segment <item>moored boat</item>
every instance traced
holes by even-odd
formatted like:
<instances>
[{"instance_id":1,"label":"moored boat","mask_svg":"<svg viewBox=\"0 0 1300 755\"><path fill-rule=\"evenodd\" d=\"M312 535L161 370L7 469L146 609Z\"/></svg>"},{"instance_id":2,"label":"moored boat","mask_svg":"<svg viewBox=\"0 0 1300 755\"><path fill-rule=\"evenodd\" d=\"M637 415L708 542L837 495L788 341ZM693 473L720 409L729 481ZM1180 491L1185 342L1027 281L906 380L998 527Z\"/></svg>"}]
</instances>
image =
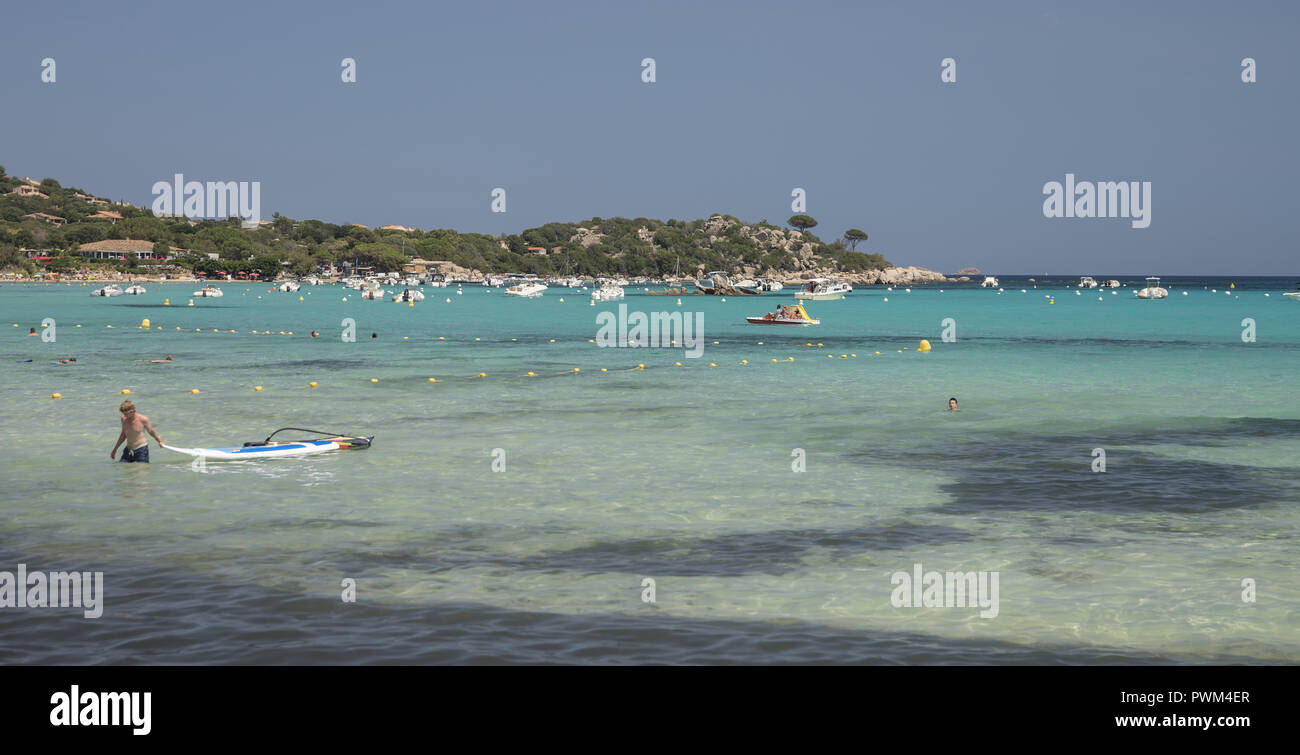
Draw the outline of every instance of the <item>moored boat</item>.
<instances>
[{"instance_id":1,"label":"moored boat","mask_svg":"<svg viewBox=\"0 0 1300 755\"><path fill-rule=\"evenodd\" d=\"M1168 297L1168 291L1164 288L1160 287L1160 278L1152 276L1146 278L1146 287L1135 292L1136 297L1143 299L1162 299Z\"/></svg>"},{"instance_id":2,"label":"moored boat","mask_svg":"<svg viewBox=\"0 0 1300 755\"><path fill-rule=\"evenodd\" d=\"M509 296L528 298L540 297L547 288L546 284L536 281L528 281L511 286L506 289L505 294Z\"/></svg>"},{"instance_id":3,"label":"moored boat","mask_svg":"<svg viewBox=\"0 0 1300 755\"><path fill-rule=\"evenodd\" d=\"M148 291L142 286L135 284L124 289L123 293L127 295L140 295L144 294Z\"/></svg>"},{"instance_id":4,"label":"moored boat","mask_svg":"<svg viewBox=\"0 0 1300 755\"><path fill-rule=\"evenodd\" d=\"M197 291L193 292L192 296L199 297L212 297L212 298L225 296L222 289L212 286L207 286Z\"/></svg>"},{"instance_id":5,"label":"moored boat","mask_svg":"<svg viewBox=\"0 0 1300 755\"><path fill-rule=\"evenodd\" d=\"M852 287L846 283L836 282L826 278L815 278L807 281L795 296L801 300L836 300L843 299L846 294L852 292Z\"/></svg>"},{"instance_id":6,"label":"moored boat","mask_svg":"<svg viewBox=\"0 0 1300 755\"><path fill-rule=\"evenodd\" d=\"M123 290L121 287L114 284L110 284L98 289L92 291L91 295L108 297L119 296L123 294Z\"/></svg>"},{"instance_id":7,"label":"moored boat","mask_svg":"<svg viewBox=\"0 0 1300 755\"><path fill-rule=\"evenodd\" d=\"M424 301L425 295L419 290L412 288L408 288L399 294L393 297L393 301L398 302L404 301L411 302L415 302Z\"/></svg>"}]
</instances>

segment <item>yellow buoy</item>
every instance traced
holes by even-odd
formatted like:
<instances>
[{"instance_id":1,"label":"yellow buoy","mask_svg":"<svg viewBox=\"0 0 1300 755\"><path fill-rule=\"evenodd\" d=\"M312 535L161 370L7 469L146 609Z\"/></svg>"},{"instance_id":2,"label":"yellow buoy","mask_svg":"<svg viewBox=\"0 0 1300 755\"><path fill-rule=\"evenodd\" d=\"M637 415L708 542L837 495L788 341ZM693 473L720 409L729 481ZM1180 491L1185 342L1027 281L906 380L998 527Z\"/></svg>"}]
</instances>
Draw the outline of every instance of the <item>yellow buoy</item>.
<instances>
[{"instance_id":1,"label":"yellow buoy","mask_svg":"<svg viewBox=\"0 0 1300 755\"><path fill-rule=\"evenodd\" d=\"M170 302L169 298L168 298L164 300L164 306L169 306Z\"/></svg>"},{"instance_id":2,"label":"yellow buoy","mask_svg":"<svg viewBox=\"0 0 1300 755\"><path fill-rule=\"evenodd\" d=\"M578 373L580 371L579 368L574 368L573 371L574 373Z\"/></svg>"},{"instance_id":3,"label":"yellow buoy","mask_svg":"<svg viewBox=\"0 0 1300 755\"><path fill-rule=\"evenodd\" d=\"M486 373L482 373L482 372L478 374L479 379L480 378L484 378L486 377Z\"/></svg>"},{"instance_id":4,"label":"yellow buoy","mask_svg":"<svg viewBox=\"0 0 1300 755\"><path fill-rule=\"evenodd\" d=\"M305 301L304 297L302 296L300 296L299 299L299 301Z\"/></svg>"},{"instance_id":5,"label":"yellow buoy","mask_svg":"<svg viewBox=\"0 0 1300 755\"><path fill-rule=\"evenodd\" d=\"M372 378L371 377L370 382L375 383L379 382L377 378Z\"/></svg>"},{"instance_id":6,"label":"yellow buoy","mask_svg":"<svg viewBox=\"0 0 1300 755\"><path fill-rule=\"evenodd\" d=\"M408 301L408 307L413 307L414 305L414 301Z\"/></svg>"},{"instance_id":7,"label":"yellow buoy","mask_svg":"<svg viewBox=\"0 0 1300 755\"><path fill-rule=\"evenodd\" d=\"M527 373L526 376L530 377L534 377L535 375L535 373L531 371Z\"/></svg>"},{"instance_id":8,"label":"yellow buoy","mask_svg":"<svg viewBox=\"0 0 1300 755\"><path fill-rule=\"evenodd\" d=\"M187 304L187 306L192 307L194 306L194 303L192 299L190 299Z\"/></svg>"},{"instance_id":9,"label":"yellow buoy","mask_svg":"<svg viewBox=\"0 0 1300 755\"><path fill-rule=\"evenodd\" d=\"M200 394L200 390L198 389L191 389L190 393L194 395Z\"/></svg>"},{"instance_id":10,"label":"yellow buoy","mask_svg":"<svg viewBox=\"0 0 1300 755\"><path fill-rule=\"evenodd\" d=\"M129 389L122 389L120 394L127 395L131 394L131 390Z\"/></svg>"},{"instance_id":11,"label":"yellow buoy","mask_svg":"<svg viewBox=\"0 0 1300 755\"><path fill-rule=\"evenodd\" d=\"M679 367L683 366L681 362L675 362L674 365Z\"/></svg>"},{"instance_id":12,"label":"yellow buoy","mask_svg":"<svg viewBox=\"0 0 1300 755\"><path fill-rule=\"evenodd\" d=\"M259 385L258 386L254 386L253 390L256 392L261 392L263 389L263 387Z\"/></svg>"},{"instance_id":13,"label":"yellow buoy","mask_svg":"<svg viewBox=\"0 0 1300 755\"><path fill-rule=\"evenodd\" d=\"M607 372L607 368L600 368L600 371L603 372Z\"/></svg>"},{"instance_id":14,"label":"yellow buoy","mask_svg":"<svg viewBox=\"0 0 1300 755\"><path fill-rule=\"evenodd\" d=\"M646 369L645 368L645 365L643 364L638 364L637 369L642 370Z\"/></svg>"},{"instance_id":15,"label":"yellow buoy","mask_svg":"<svg viewBox=\"0 0 1300 755\"><path fill-rule=\"evenodd\" d=\"M747 365L749 361L745 360L741 360L741 364L743 365Z\"/></svg>"},{"instance_id":16,"label":"yellow buoy","mask_svg":"<svg viewBox=\"0 0 1300 755\"><path fill-rule=\"evenodd\" d=\"M309 387L314 388L318 386L317 382L313 381L308 383Z\"/></svg>"},{"instance_id":17,"label":"yellow buoy","mask_svg":"<svg viewBox=\"0 0 1300 755\"><path fill-rule=\"evenodd\" d=\"M771 362L776 363L779 361L775 358L773 358L772 357Z\"/></svg>"},{"instance_id":18,"label":"yellow buoy","mask_svg":"<svg viewBox=\"0 0 1300 755\"><path fill-rule=\"evenodd\" d=\"M57 393L52 393L50 397L53 399L61 399L62 395L61 394L56 392Z\"/></svg>"},{"instance_id":19,"label":"yellow buoy","mask_svg":"<svg viewBox=\"0 0 1300 755\"><path fill-rule=\"evenodd\" d=\"M918 346L918 351L927 352L931 351L931 345L928 340L922 339Z\"/></svg>"},{"instance_id":20,"label":"yellow buoy","mask_svg":"<svg viewBox=\"0 0 1300 755\"><path fill-rule=\"evenodd\" d=\"M428 377L428 382L433 383L437 382L436 378L430 377L429 379Z\"/></svg>"}]
</instances>

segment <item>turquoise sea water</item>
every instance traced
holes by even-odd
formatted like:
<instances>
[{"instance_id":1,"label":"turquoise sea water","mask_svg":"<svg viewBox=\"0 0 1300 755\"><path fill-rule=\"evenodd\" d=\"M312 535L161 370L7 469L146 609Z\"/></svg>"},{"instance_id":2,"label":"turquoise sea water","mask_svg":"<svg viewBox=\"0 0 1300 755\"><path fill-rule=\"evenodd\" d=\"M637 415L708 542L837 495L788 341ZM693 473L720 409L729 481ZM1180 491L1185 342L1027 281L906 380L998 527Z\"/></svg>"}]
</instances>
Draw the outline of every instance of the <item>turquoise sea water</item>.
<instances>
[{"instance_id":1,"label":"turquoise sea water","mask_svg":"<svg viewBox=\"0 0 1300 755\"><path fill-rule=\"evenodd\" d=\"M689 359L681 348L598 348L596 315L619 304L589 306L586 292L552 288L539 300L515 300L479 286L426 290L427 300L410 307L327 286L271 294L265 285L225 284L223 299L190 299L196 284L151 285L143 297L91 298L91 286L5 284L0 289L2 420L11 430L0 503L0 569L104 571L104 616L91 620L72 608L0 608L0 663L376 663L485 662L1293 663L1300 660L1300 583L1294 568L1300 511L1299 304L1280 297L1295 279L1165 280L1169 300L1136 301L1131 280L1114 294L1003 278L1004 292L961 285L862 288L843 301L806 304L821 326L785 329L744 323L792 298L651 297L629 286L628 311L704 313L704 355ZM192 467L190 457L153 446L151 466L110 462L123 388L171 444L186 446L236 445L287 425L376 436L372 450ZM999 614L982 619L977 608L904 608L891 605L891 575L919 563L927 570L998 572ZM46 317L56 320L56 342L23 336ZM340 600L342 579L356 579L356 603ZM356 342L340 338L344 317L356 320ZM1093 449L1105 449L1106 473L1093 473ZM655 579L656 603L642 601L644 578ZM1241 600L1246 578L1257 581L1256 602ZM1256 341L1243 343L1243 318L1254 319ZM956 342L942 341L945 317L955 321ZM959 397L961 413L945 413L947 397ZM172 353L174 364L143 364ZM49 363L71 353L75 366Z\"/></svg>"}]
</instances>

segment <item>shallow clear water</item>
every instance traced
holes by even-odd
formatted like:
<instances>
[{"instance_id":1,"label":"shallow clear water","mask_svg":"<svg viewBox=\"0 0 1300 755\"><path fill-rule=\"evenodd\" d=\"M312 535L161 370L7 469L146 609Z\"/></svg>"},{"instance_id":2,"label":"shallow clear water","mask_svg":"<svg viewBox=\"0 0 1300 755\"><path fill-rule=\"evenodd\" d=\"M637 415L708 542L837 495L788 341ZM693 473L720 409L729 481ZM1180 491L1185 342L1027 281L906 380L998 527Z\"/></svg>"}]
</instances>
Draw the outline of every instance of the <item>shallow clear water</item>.
<instances>
[{"instance_id":1,"label":"shallow clear water","mask_svg":"<svg viewBox=\"0 0 1300 755\"><path fill-rule=\"evenodd\" d=\"M703 312L705 345L700 359L676 349L597 348L597 314L619 304L589 305L585 292L552 288L539 300L513 300L481 287L430 289L416 306L368 301L335 286L269 294L264 286L226 284L223 299L190 299L194 284L150 285L146 296L101 299L82 286L0 286L2 421L15 432L3 461L5 488L0 500L0 569L104 571L105 613L92 621L73 608L0 608L0 661L11 663L833 662L962 663L1298 662L1300 585L1293 568L1300 496L1300 413L1295 403L1300 354L1300 304L1282 299L1293 280L1168 280L1167 301L1003 279L1005 292L953 285L862 289L843 301L807 303L820 327L766 329L743 322L792 298L648 297L629 287L628 310ZM287 425L376 435L372 450L192 467L190 457L153 446L151 466L109 462L124 387L167 442L182 446L234 445ZM977 608L895 608L890 575L921 562L925 570L999 572L999 615L982 619ZM56 319L56 343L22 336L45 317ZM340 600L342 578L357 580L357 602ZM1242 579L1257 580L1258 601L1242 602ZM342 319L356 319L357 341L340 339ZM656 603L642 602L642 579L656 580ZM1105 448L1107 472L1093 473L1093 448ZM954 318L957 341L942 342L943 319ZM1255 319L1256 342L1241 341L1246 317ZM806 456L806 473L791 470L797 448ZM944 413L948 396L960 398L961 413ZM174 364L141 363L172 353ZM70 353L77 365L49 364Z\"/></svg>"}]
</instances>

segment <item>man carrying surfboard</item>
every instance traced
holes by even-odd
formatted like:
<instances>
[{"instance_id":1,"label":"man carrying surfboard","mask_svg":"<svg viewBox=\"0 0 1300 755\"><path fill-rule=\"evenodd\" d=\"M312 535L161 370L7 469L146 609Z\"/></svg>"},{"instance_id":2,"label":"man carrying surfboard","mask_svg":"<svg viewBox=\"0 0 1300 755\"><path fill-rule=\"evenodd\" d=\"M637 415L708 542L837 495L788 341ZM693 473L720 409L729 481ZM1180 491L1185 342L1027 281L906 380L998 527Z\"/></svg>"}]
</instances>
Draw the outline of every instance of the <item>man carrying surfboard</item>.
<instances>
[{"instance_id":1,"label":"man carrying surfboard","mask_svg":"<svg viewBox=\"0 0 1300 755\"><path fill-rule=\"evenodd\" d=\"M161 446L165 445L152 426L148 417L137 412L134 403L126 399L119 407L121 414L121 432L110 454L110 458L115 458L119 447L126 440L126 446L123 450L120 461L129 462L149 463L149 450L145 434L152 436Z\"/></svg>"}]
</instances>

